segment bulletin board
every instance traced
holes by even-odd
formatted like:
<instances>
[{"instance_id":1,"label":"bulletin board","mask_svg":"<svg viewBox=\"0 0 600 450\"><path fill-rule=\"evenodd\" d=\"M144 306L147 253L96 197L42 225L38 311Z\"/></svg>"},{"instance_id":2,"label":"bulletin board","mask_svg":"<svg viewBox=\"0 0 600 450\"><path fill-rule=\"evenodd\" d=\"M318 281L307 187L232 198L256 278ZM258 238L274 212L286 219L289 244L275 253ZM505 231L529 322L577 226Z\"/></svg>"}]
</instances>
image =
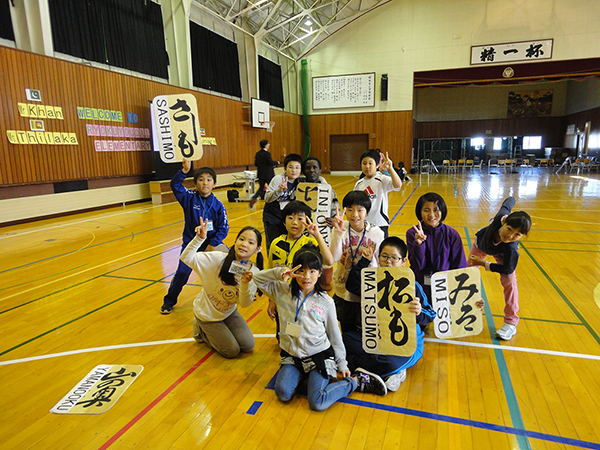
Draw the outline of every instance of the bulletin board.
<instances>
[{"instance_id":1,"label":"bulletin board","mask_svg":"<svg viewBox=\"0 0 600 450\"><path fill-rule=\"evenodd\" d=\"M312 77L313 109L347 108L352 107L371 107L375 105L375 73L358 74L320 77Z\"/></svg>"}]
</instances>

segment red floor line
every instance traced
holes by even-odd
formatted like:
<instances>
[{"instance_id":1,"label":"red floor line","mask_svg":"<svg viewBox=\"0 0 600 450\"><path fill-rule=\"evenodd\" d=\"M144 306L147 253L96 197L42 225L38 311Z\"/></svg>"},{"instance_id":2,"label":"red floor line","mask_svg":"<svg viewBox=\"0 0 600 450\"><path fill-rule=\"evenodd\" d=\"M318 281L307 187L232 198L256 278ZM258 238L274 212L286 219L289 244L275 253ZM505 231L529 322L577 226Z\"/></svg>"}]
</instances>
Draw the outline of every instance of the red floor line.
<instances>
[{"instance_id":1,"label":"red floor line","mask_svg":"<svg viewBox=\"0 0 600 450\"><path fill-rule=\"evenodd\" d=\"M211 356L216 353L213 349L208 353L175 382L161 394L128 423L104 444L98 450L104 450L108 448L122 436L126 432L131 428L163 399L181 383L199 367ZM247 323L257 316L262 310L260 309L246 320Z\"/></svg>"}]
</instances>

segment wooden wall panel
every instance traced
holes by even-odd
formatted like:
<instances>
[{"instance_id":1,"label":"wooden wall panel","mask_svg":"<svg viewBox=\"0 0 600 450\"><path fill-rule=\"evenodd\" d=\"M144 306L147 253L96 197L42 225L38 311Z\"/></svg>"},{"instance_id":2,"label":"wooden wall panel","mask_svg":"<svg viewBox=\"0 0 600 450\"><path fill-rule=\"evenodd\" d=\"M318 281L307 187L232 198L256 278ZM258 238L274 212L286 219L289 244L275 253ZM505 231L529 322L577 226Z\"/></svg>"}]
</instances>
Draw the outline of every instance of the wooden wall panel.
<instances>
[{"instance_id":1,"label":"wooden wall panel","mask_svg":"<svg viewBox=\"0 0 600 450\"><path fill-rule=\"evenodd\" d=\"M388 153L396 166L400 160L404 162L406 166L410 167L411 158L413 126L412 111L395 111L391 112L379 112L346 114L314 115L310 117L311 153L322 161L324 171L329 173L331 165L331 156L329 152L330 135L359 134L369 134L369 148L378 148ZM356 171L361 169L357 166Z\"/></svg>"},{"instance_id":2,"label":"wooden wall panel","mask_svg":"<svg viewBox=\"0 0 600 450\"><path fill-rule=\"evenodd\" d=\"M274 158L282 159L285 152L301 153L301 116L276 110L271 110L271 118L277 122L273 133L242 124L249 121L250 110L242 108L249 105L240 101L181 88L166 84L0 46L0 186L66 181L73 180L151 175L153 168L153 158L151 152L96 152L94 146L96 138L86 136L85 123L150 128L149 103L155 96L183 93L192 93L197 97L201 127L205 128L207 136L216 138L217 146L206 146L200 164L216 168L239 168L246 165L253 167L254 157L261 139L268 139L272 142L271 150ZM29 130L29 119L19 115L17 103L33 103L26 100L25 88L40 89L43 105L61 106L66 120L43 120L47 131L76 132L78 146L54 145L13 145L8 142L6 130ZM77 106L121 111L124 117L122 123L79 120L77 116ZM139 124L128 124L127 112L137 113Z\"/></svg>"}]
</instances>

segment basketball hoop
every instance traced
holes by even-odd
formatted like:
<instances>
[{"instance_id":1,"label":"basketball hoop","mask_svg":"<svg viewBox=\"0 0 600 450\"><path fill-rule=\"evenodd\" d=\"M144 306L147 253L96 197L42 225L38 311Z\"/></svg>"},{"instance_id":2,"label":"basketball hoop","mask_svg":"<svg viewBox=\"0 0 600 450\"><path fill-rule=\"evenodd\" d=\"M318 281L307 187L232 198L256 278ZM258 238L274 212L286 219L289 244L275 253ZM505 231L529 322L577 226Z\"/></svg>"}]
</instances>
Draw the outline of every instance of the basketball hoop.
<instances>
[{"instance_id":1,"label":"basketball hoop","mask_svg":"<svg viewBox=\"0 0 600 450\"><path fill-rule=\"evenodd\" d=\"M260 123L262 126L267 125L266 130L267 132L271 133L275 125L275 121L263 121L265 122L260 122Z\"/></svg>"}]
</instances>

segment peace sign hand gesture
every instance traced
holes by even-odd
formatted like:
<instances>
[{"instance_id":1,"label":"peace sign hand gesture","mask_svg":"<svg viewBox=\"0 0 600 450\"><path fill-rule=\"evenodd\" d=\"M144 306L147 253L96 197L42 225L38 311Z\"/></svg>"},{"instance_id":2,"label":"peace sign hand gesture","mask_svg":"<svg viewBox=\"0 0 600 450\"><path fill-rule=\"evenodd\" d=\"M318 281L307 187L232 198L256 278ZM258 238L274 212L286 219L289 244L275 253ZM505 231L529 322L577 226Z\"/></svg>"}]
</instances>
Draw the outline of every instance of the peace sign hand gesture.
<instances>
[{"instance_id":1,"label":"peace sign hand gesture","mask_svg":"<svg viewBox=\"0 0 600 450\"><path fill-rule=\"evenodd\" d=\"M289 281L293 276L294 278L301 277L299 276L301 275L293 273L297 270L303 266L301 265L297 265L297 266L292 269L291 269L287 267L282 270L281 275L283 279L284 283L285 282Z\"/></svg>"},{"instance_id":2,"label":"peace sign hand gesture","mask_svg":"<svg viewBox=\"0 0 600 450\"><path fill-rule=\"evenodd\" d=\"M303 222L306 228L306 231L312 236L316 238L316 237L320 235L320 232L318 226L315 222L312 222L310 218L306 215Z\"/></svg>"},{"instance_id":3,"label":"peace sign hand gesture","mask_svg":"<svg viewBox=\"0 0 600 450\"><path fill-rule=\"evenodd\" d=\"M206 239L207 238L208 226L208 219L204 219L204 222L201 216L200 219L200 225L194 229L198 237L202 239Z\"/></svg>"},{"instance_id":4,"label":"peace sign hand gesture","mask_svg":"<svg viewBox=\"0 0 600 450\"><path fill-rule=\"evenodd\" d=\"M391 159L389 158L388 153L387 151L384 157L382 153L383 161L381 167L383 169L389 172L392 170L393 170L393 163Z\"/></svg>"},{"instance_id":5,"label":"peace sign hand gesture","mask_svg":"<svg viewBox=\"0 0 600 450\"><path fill-rule=\"evenodd\" d=\"M344 208L342 213L340 214L339 206L336 206L336 209L337 213L333 219L333 225L336 230L340 232L344 231L343 230L343 218L346 212L346 208Z\"/></svg>"},{"instance_id":6,"label":"peace sign hand gesture","mask_svg":"<svg viewBox=\"0 0 600 450\"><path fill-rule=\"evenodd\" d=\"M281 188L280 189L282 193L286 191L287 189L288 177L286 176L284 176L283 180L279 188Z\"/></svg>"},{"instance_id":7,"label":"peace sign hand gesture","mask_svg":"<svg viewBox=\"0 0 600 450\"><path fill-rule=\"evenodd\" d=\"M415 233L414 240L416 244L420 246L427 239L427 235L425 235L423 231L421 222L417 222L419 223L413 227L415 231Z\"/></svg>"},{"instance_id":8,"label":"peace sign hand gesture","mask_svg":"<svg viewBox=\"0 0 600 450\"><path fill-rule=\"evenodd\" d=\"M362 252L362 256L370 261L371 261L374 255L376 248L377 244L374 242L370 242L367 246Z\"/></svg>"}]
</instances>

